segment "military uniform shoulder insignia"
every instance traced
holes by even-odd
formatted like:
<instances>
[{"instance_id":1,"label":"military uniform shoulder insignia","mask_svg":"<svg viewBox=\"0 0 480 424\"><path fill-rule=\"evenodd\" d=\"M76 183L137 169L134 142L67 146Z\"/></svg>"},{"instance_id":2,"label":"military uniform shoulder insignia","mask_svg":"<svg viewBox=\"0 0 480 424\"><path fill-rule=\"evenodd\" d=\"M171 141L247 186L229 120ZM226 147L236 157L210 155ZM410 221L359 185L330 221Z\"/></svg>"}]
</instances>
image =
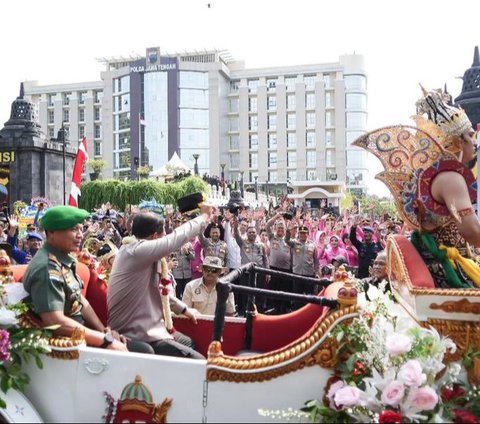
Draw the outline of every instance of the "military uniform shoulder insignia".
<instances>
[{"instance_id":1,"label":"military uniform shoulder insignia","mask_svg":"<svg viewBox=\"0 0 480 424\"><path fill-rule=\"evenodd\" d=\"M50 278L57 280L62 280L63 278L61 271L56 269L49 268L48 270L48 274Z\"/></svg>"},{"instance_id":2,"label":"military uniform shoulder insignia","mask_svg":"<svg viewBox=\"0 0 480 424\"><path fill-rule=\"evenodd\" d=\"M59 265L61 265L60 261L57 258L53 253L49 253L48 256L49 261L56 263Z\"/></svg>"}]
</instances>

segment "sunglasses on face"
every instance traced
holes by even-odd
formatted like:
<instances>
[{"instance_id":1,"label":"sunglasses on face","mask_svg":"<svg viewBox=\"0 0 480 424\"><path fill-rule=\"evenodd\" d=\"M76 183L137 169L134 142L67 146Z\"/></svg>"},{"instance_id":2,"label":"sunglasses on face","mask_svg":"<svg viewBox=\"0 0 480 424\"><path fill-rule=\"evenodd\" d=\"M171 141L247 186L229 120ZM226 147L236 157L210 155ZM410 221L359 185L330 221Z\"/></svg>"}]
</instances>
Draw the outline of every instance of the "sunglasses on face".
<instances>
[{"instance_id":1,"label":"sunglasses on face","mask_svg":"<svg viewBox=\"0 0 480 424\"><path fill-rule=\"evenodd\" d=\"M215 274L221 271L219 270L221 269L207 267L203 267L203 271L209 273Z\"/></svg>"}]
</instances>

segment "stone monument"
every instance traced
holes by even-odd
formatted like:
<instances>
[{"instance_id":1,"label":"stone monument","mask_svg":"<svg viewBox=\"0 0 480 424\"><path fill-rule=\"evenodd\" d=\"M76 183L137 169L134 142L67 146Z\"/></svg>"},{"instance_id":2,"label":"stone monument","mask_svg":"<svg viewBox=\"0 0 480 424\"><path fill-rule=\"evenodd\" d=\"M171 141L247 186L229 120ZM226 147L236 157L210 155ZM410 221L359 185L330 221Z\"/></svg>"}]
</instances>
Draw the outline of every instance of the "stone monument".
<instances>
[{"instance_id":1,"label":"stone monument","mask_svg":"<svg viewBox=\"0 0 480 424\"><path fill-rule=\"evenodd\" d=\"M455 100L456 106L460 106L464 109L474 128L480 123L480 58L478 45L474 50L474 59L471 67L464 72L463 79L462 92Z\"/></svg>"},{"instance_id":2,"label":"stone monument","mask_svg":"<svg viewBox=\"0 0 480 424\"><path fill-rule=\"evenodd\" d=\"M42 131L36 117L34 105L24 98L24 91L22 82L19 97L12 103L10 119L6 122L0 132L0 186L6 187L7 198L3 200L4 206L12 206L15 201L21 200L29 204L33 197L46 197L54 204L63 204L64 198L68 201L74 162L76 154L76 146L72 147L68 145L65 128L60 129L58 139L48 139ZM65 182L65 197L64 194L64 180Z\"/></svg>"}]
</instances>

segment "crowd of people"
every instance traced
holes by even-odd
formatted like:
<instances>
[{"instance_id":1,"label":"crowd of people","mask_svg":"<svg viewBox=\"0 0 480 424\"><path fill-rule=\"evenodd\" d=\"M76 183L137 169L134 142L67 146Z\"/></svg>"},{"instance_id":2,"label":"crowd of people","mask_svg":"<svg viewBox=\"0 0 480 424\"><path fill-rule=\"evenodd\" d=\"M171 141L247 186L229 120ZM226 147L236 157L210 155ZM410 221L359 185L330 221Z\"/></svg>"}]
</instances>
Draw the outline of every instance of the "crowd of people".
<instances>
[{"instance_id":1,"label":"crowd of people","mask_svg":"<svg viewBox=\"0 0 480 424\"><path fill-rule=\"evenodd\" d=\"M376 254L384 248L386 235L402 229L386 215L375 221L368 213L360 214L355 206L339 216L294 206L287 198L279 206L251 208L244 205L233 210L203 205L197 217L166 208L164 217L132 206L121 212L107 203L93 213L66 206L53 207L27 227L24 237L19 236L19 221L15 215L0 214L2 247L9 254L13 263L29 265L23 281L32 310L47 325L60 325L59 334L68 335L79 325L86 327L86 340L89 345L122 350L196 358L201 358L190 338L178 332L169 333L168 314L184 315L195 322L198 314L213 315L216 307L216 284L222 275L250 262L262 267L284 272L275 276L257 274L256 287L292 293L315 294L319 292L314 284L293 283L287 274L295 274L320 280L331 279L335 268L342 265L360 278L369 276ZM88 265L98 278L98 285L88 286L97 292L82 294L82 283L76 273L73 253L79 261ZM302 305L257 297L256 310L271 314L283 314ZM245 316L247 297L230 293L225 313L231 316ZM166 265L170 284L167 305L160 284L162 259ZM249 284L246 274L241 284Z\"/></svg>"}]
</instances>

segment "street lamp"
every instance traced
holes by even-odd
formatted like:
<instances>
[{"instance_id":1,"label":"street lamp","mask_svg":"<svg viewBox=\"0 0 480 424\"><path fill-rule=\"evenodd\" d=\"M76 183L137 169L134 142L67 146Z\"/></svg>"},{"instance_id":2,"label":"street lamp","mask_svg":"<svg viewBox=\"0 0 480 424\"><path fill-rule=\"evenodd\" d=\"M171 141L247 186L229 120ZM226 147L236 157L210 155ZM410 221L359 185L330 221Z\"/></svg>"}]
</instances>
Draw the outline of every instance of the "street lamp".
<instances>
[{"instance_id":1,"label":"street lamp","mask_svg":"<svg viewBox=\"0 0 480 424\"><path fill-rule=\"evenodd\" d=\"M198 163L198 159L200 155L198 154L193 154L193 157L195 161L194 168L194 172L197 177L199 174Z\"/></svg>"},{"instance_id":2,"label":"street lamp","mask_svg":"<svg viewBox=\"0 0 480 424\"><path fill-rule=\"evenodd\" d=\"M225 163L222 163L220 164L221 168L221 172L222 190L222 194L225 195L225 175L224 170L226 165Z\"/></svg>"},{"instance_id":3,"label":"street lamp","mask_svg":"<svg viewBox=\"0 0 480 424\"><path fill-rule=\"evenodd\" d=\"M254 177L255 181L255 198L258 202L258 176L256 176Z\"/></svg>"},{"instance_id":4,"label":"street lamp","mask_svg":"<svg viewBox=\"0 0 480 424\"><path fill-rule=\"evenodd\" d=\"M58 131L57 133L57 137L56 141L62 143L62 149L63 169L63 204L66 205L66 145L68 142L68 131L64 126L62 121L62 125L61 127Z\"/></svg>"}]
</instances>

